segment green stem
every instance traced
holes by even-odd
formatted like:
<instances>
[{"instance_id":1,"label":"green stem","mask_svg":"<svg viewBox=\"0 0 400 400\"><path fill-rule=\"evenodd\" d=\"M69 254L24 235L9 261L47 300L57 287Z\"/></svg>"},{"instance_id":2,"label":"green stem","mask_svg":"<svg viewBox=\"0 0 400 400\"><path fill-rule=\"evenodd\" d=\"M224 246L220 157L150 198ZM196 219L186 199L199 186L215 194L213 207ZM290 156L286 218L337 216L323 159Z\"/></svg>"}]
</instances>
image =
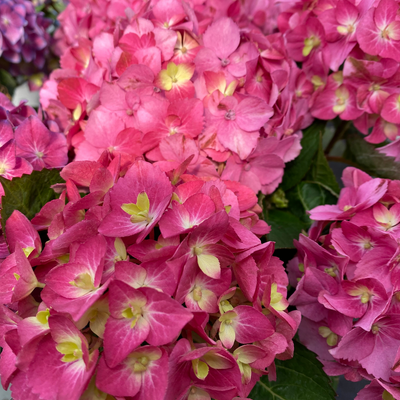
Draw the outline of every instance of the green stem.
<instances>
[{"instance_id":1,"label":"green stem","mask_svg":"<svg viewBox=\"0 0 400 400\"><path fill-rule=\"evenodd\" d=\"M343 157L331 156L327 155L326 157L328 161L339 162L344 163L357 168L360 169L362 169L361 166L354 162L350 160L346 159Z\"/></svg>"},{"instance_id":2,"label":"green stem","mask_svg":"<svg viewBox=\"0 0 400 400\"><path fill-rule=\"evenodd\" d=\"M350 126L351 122L349 121L341 121L334 134L334 135L331 140L327 146L325 150L325 154L328 155L331 151L336 143L342 138L344 134Z\"/></svg>"}]
</instances>

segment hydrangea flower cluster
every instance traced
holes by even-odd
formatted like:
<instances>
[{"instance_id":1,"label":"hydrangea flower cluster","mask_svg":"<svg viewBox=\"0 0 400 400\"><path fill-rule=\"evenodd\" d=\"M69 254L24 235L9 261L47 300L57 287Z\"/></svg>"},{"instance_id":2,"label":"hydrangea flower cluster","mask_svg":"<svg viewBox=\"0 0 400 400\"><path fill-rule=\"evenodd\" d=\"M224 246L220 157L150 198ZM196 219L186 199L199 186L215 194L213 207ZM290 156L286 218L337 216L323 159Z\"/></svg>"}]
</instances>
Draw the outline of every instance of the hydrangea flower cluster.
<instances>
[{"instance_id":1,"label":"hydrangea flower cluster","mask_svg":"<svg viewBox=\"0 0 400 400\"><path fill-rule=\"evenodd\" d=\"M44 17L43 13L35 11L35 7L33 1L23 0L0 0L0 67L7 69L10 73L16 77L22 75L30 75L35 72L42 70L46 62L46 58L49 53L50 37L48 29L52 21Z\"/></svg>"},{"instance_id":2,"label":"hydrangea flower cluster","mask_svg":"<svg viewBox=\"0 0 400 400\"><path fill-rule=\"evenodd\" d=\"M66 165L68 161L67 148L67 143L64 135L60 133L57 124L52 121L45 121L49 127L46 127L33 108L23 103L15 107L4 94L0 93L0 175L10 180L14 177L20 177L24 174L29 174L34 170L41 170L44 168L60 168ZM0 195L5 194L0 184Z\"/></svg>"},{"instance_id":3,"label":"hydrangea flower cluster","mask_svg":"<svg viewBox=\"0 0 400 400\"><path fill-rule=\"evenodd\" d=\"M311 105L311 113L315 118L330 120L337 116L346 121L352 120L354 124L363 134L367 135L366 140L371 143L381 143L387 140L394 141L378 151L400 159L400 72L399 68L400 56L400 23L398 14L399 2L395 0L361 1L336 0L331 2L320 1L316 2L299 1L280 14L278 18L279 29L286 37L289 56L296 61L303 63L303 70L311 72L312 81L317 88ZM343 69L338 69L344 62Z\"/></svg>"},{"instance_id":4,"label":"hydrangea flower cluster","mask_svg":"<svg viewBox=\"0 0 400 400\"><path fill-rule=\"evenodd\" d=\"M70 148L74 149L77 160L96 160L106 148L112 156L121 155L123 162L129 162L137 156L144 156L167 172L192 155L189 172L199 177L210 176L237 181L246 185L255 192L272 193L281 181L285 164L299 155L301 130L313 122L308 106L315 88L306 73L299 69L286 50L286 39L282 33L271 33L276 26L277 6L269 7L263 1L258 4L240 2L212 5L202 1L184 2L177 0L150 1L103 1L89 2L71 1L60 17L61 28L57 33L61 58L61 69L54 71L41 92L41 104L48 113L65 130Z\"/></svg>"},{"instance_id":5,"label":"hydrangea flower cluster","mask_svg":"<svg viewBox=\"0 0 400 400\"><path fill-rule=\"evenodd\" d=\"M300 339L308 348L317 353L328 376L343 375L350 381L368 379L373 382L358 395L357 399L388 398L400 399L400 295L399 276L400 268L399 228L400 216L400 181L373 178L361 171L351 167L344 170L342 179L345 186L341 192L338 204L319 206L310 211L310 216L315 222L307 235L301 235L296 245L299 254L288 265L290 284L297 288L289 300L303 315L299 330ZM328 233L322 234L327 224L331 223Z\"/></svg>"},{"instance_id":6,"label":"hydrangea flower cluster","mask_svg":"<svg viewBox=\"0 0 400 400\"><path fill-rule=\"evenodd\" d=\"M3 388L10 386L14 400L140 399L144 400L211 399L231 400L237 396L245 399L262 374L275 375L274 358L289 359L293 353L293 338L300 320L299 311L287 312L286 290L288 279L280 260L272 256L274 245L270 242L262 243L258 237L269 231L268 225L257 217L261 210L252 190L237 182L211 177L204 179L188 173L191 157L166 174L158 166L139 159L125 169L122 155L112 158L106 150L98 161L76 161L67 165L60 173L67 183L56 185L61 197L51 201L30 221L16 210L6 222L6 232L10 253L0 265L2 283L0 317L1 347L0 372ZM43 249L38 231L47 230L48 240Z\"/></svg>"}]
</instances>

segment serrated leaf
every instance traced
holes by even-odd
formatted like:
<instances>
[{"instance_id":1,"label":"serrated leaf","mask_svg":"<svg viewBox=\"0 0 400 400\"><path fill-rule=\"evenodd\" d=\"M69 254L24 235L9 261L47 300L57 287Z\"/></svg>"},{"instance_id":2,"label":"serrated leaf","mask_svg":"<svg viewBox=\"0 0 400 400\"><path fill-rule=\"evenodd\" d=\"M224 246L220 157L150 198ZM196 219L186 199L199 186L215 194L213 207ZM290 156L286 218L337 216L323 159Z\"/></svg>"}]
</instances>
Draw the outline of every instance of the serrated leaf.
<instances>
[{"instance_id":1,"label":"serrated leaf","mask_svg":"<svg viewBox=\"0 0 400 400\"><path fill-rule=\"evenodd\" d=\"M271 232L268 234L267 239L276 243L275 246L276 249L283 248L294 248L293 239L297 239L302 230L307 228L307 224L306 224L289 211L283 211L275 209L270 209L268 213L266 221L271 227Z\"/></svg>"},{"instance_id":2,"label":"serrated leaf","mask_svg":"<svg viewBox=\"0 0 400 400\"><path fill-rule=\"evenodd\" d=\"M52 184L64 182L57 169L44 169L41 171L34 171L29 175L24 175L20 178L15 178L12 180L8 180L0 176L0 181L6 194L2 198L1 222L4 233L5 223L14 210L18 210L30 219L32 219L48 201L56 198L56 194L51 187Z\"/></svg>"},{"instance_id":3,"label":"serrated leaf","mask_svg":"<svg viewBox=\"0 0 400 400\"><path fill-rule=\"evenodd\" d=\"M285 191L293 187L301 181L307 173L311 166L316 153L317 153L319 145L320 135L324 130L325 122L317 120L308 128L303 133L303 137L301 141L302 150L297 158L286 165L285 169L285 173L280 187Z\"/></svg>"},{"instance_id":4,"label":"serrated leaf","mask_svg":"<svg viewBox=\"0 0 400 400\"><path fill-rule=\"evenodd\" d=\"M365 139L360 135L356 133L352 133L347 136L348 151L352 154L351 158L365 171L370 174L381 178L392 179L399 179L400 175L400 163L394 161L394 159L378 152L375 146L365 141Z\"/></svg>"},{"instance_id":5,"label":"serrated leaf","mask_svg":"<svg viewBox=\"0 0 400 400\"><path fill-rule=\"evenodd\" d=\"M317 152L316 157L308 174L307 175L306 180L315 182L322 186L325 189L338 198L340 192L340 188L335 176L325 156L322 141L322 134L319 140L319 147Z\"/></svg>"},{"instance_id":6,"label":"serrated leaf","mask_svg":"<svg viewBox=\"0 0 400 400\"><path fill-rule=\"evenodd\" d=\"M282 361L276 360L276 364L277 380L269 382L268 376L263 376L251 392L249 397L254 400L334 400L336 395L330 383L329 377L323 372L321 363L316 359L316 355L299 343L295 342L294 356L291 360Z\"/></svg>"},{"instance_id":7,"label":"serrated leaf","mask_svg":"<svg viewBox=\"0 0 400 400\"><path fill-rule=\"evenodd\" d=\"M326 196L326 192L320 184L312 182L302 182L296 186L297 194L301 203L304 208L304 211L308 211L319 205L325 204Z\"/></svg>"}]
</instances>

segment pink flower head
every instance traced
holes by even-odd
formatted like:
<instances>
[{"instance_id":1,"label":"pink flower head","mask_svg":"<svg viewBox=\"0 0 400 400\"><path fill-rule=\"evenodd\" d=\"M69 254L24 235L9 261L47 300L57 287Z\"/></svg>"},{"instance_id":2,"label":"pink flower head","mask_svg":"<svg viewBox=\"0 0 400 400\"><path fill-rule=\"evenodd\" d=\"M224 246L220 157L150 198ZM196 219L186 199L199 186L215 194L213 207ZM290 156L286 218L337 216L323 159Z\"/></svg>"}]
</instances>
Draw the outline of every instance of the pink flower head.
<instances>
[{"instance_id":1,"label":"pink flower head","mask_svg":"<svg viewBox=\"0 0 400 400\"><path fill-rule=\"evenodd\" d=\"M50 334L46 335L36 346L32 348L32 351L41 356L32 360L26 373L27 381L26 385L33 392L43 397L78 400L85 389L95 369L98 356L98 350L89 353L89 348L87 340L84 336L73 324L68 318L59 315L49 317Z\"/></svg>"},{"instance_id":2,"label":"pink flower head","mask_svg":"<svg viewBox=\"0 0 400 400\"><path fill-rule=\"evenodd\" d=\"M44 168L59 168L64 166L68 162L66 140L63 134L49 131L38 118L34 116L29 116L15 131L15 137L17 148L17 155L24 158L30 162L35 170L40 170Z\"/></svg>"},{"instance_id":3,"label":"pink flower head","mask_svg":"<svg viewBox=\"0 0 400 400\"><path fill-rule=\"evenodd\" d=\"M230 150L238 154L241 159L246 159L256 147L259 134L258 130L266 123L273 114L271 107L260 98L249 96L239 99L232 96L223 97L219 91L215 91L211 96L208 106L207 120L213 127L217 133L218 138L223 145Z\"/></svg>"},{"instance_id":4,"label":"pink flower head","mask_svg":"<svg viewBox=\"0 0 400 400\"><path fill-rule=\"evenodd\" d=\"M165 29L176 28L182 28L187 24L187 28L191 29L191 23L187 23L181 24L186 17L185 11L181 4L176 0L161 0L153 7L152 12L155 18L152 20L156 27Z\"/></svg>"},{"instance_id":5,"label":"pink flower head","mask_svg":"<svg viewBox=\"0 0 400 400\"><path fill-rule=\"evenodd\" d=\"M159 74L156 81L157 85L158 86L165 91L166 97L171 100L175 100L183 98L192 98L194 95L194 87L191 81L195 69L193 64L176 64L173 62L169 62L166 69L162 69Z\"/></svg>"},{"instance_id":6,"label":"pink flower head","mask_svg":"<svg viewBox=\"0 0 400 400\"><path fill-rule=\"evenodd\" d=\"M288 50L289 55L296 61L305 61L309 56L311 57L323 47L325 43L325 34L323 26L317 18L310 17L287 34Z\"/></svg>"},{"instance_id":7,"label":"pink flower head","mask_svg":"<svg viewBox=\"0 0 400 400\"><path fill-rule=\"evenodd\" d=\"M43 296L47 304L51 306L60 312L69 312L76 322L96 300L98 300L107 288L108 284L101 285L104 263L104 256L106 249L106 243L104 237L99 235L90 239L79 247L72 262L60 265L49 272L46 276L46 290Z\"/></svg>"},{"instance_id":8,"label":"pink flower head","mask_svg":"<svg viewBox=\"0 0 400 400\"><path fill-rule=\"evenodd\" d=\"M358 118L364 112L356 105L356 94L354 89L348 85L344 84L338 87L328 84L316 98L312 111L312 115L317 118L324 119L334 119L338 114L342 120L352 120Z\"/></svg>"},{"instance_id":9,"label":"pink flower head","mask_svg":"<svg viewBox=\"0 0 400 400\"><path fill-rule=\"evenodd\" d=\"M364 279L355 282L349 281L342 282L342 290L338 293L334 295L320 293L321 298L318 300L325 305L325 307L333 309L347 316L360 319L355 324L368 331L377 317L386 309L389 299L385 289L379 282L373 279Z\"/></svg>"},{"instance_id":10,"label":"pink flower head","mask_svg":"<svg viewBox=\"0 0 400 400\"><path fill-rule=\"evenodd\" d=\"M383 105L381 114L382 118L389 122L393 124L399 124L400 122L400 95L399 93L395 93L388 97Z\"/></svg>"},{"instance_id":11,"label":"pink flower head","mask_svg":"<svg viewBox=\"0 0 400 400\"><path fill-rule=\"evenodd\" d=\"M228 159L227 163L222 175L223 179L235 180L251 188L256 193L260 190L265 193L273 191L282 179L283 173L284 163L281 157L273 152L273 144L271 147L271 142L277 142L275 147L278 146L278 141L274 138L264 138L259 141L256 149L243 161L235 154Z\"/></svg>"},{"instance_id":12,"label":"pink flower head","mask_svg":"<svg viewBox=\"0 0 400 400\"><path fill-rule=\"evenodd\" d=\"M372 55L378 55L384 58L392 58L399 62L400 58L400 52L398 48L400 37L400 24L396 17L398 5L394 0L381 0L376 7L369 8L369 10L360 22L360 25L357 32L357 38L363 51Z\"/></svg>"},{"instance_id":13,"label":"pink flower head","mask_svg":"<svg viewBox=\"0 0 400 400\"><path fill-rule=\"evenodd\" d=\"M193 349L187 339L181 339L177 343L169 358L169 381L174 382L174 385L169 385L165 399L171 400L180 395L180 398L187 398L187 396L192 394L205 396L209 398L209 393L223 400L229 400L240 390L241 392L240 372L235 360L231 354L220 346L210 347L199 346ZM224 387L226 390L219 390Z\"/></svg>"},{"instance_id":14,"label":"pink flower head","mask_svg":"<svg viewBox=\"0 0 400 400\"><path fill-rule=\"evenodd\" d=\"M32 165L24 158L18 157L16 155L16 145L13 139L5 143L0 149L0 175L7 179L11 179L14 177L20 177L24 174L30 174L33 169Z\"/></svg>"},{"instance_id":15,"label":"pink flower head","mask_svg":"<svg viewBox=\"0 0 400 400\"><path fill-rule=\"evenodd\" d=\"M186 262L184 274L188 276L182 283L186 286L195 274L196 266L207 276L213 279L219 279L221 276L221 267L226 267L231 263L233 256L231 252L222 245L217 244L224 235L228 227L228 218L226 212L222 211L213 215L193 230L193 231L181 244L170 261L174 264L177 263L181 269ZM183 289L181 287L178 292Z\"/></svg>"},{"instance_id":16,"label":"pink flower head","mask_svg":"<svg viewBox=\"0 0 400 400\"><path fill-rule=\"evenodd\" d=\"M165 350L161 348L152 346L138 347L128 354L126 358L112 368L108 366L103 356L102 357L97 371L96 380L98 388L106 393L116 396L127 396L131 397L138 396L142 399L155 400L163 400L167 387L168 356Z\"/></svg>"},{"instance_id":17,"label":"pink flower head","mask_svg":"<svg viewBox=\"0 0 400 400\"><path fill-rule=\"evenodd\" d=\"M37 256L41 253L42 247L41 241L38 233L31 223L22 213L15 209L6 222L6 232L8 245L11 252L15 251L17 245L19 244L25 254L29 260Z\"/></svg>"},{"instance_id":18,"label":"pink flower head","mask_svg":"<svg viewBox=\"0 0 400 400\"><path fill-rule=\"evenodd\" d=\"M178 64L185 63L191 63L194 59L201 48L196 40L191 37L186 30L182 34L177 30L177 41L175 45L173 58L170 60Z\"/></svg>"},{"instance_id":19,"label":"pink flower head","mask_svg":"<svg viewBox=\"0 0 400 400\"><path fill-rule=\"evenodd\" d=\"M226 73L238 77L246 74L246 62L258 57L256 48L250 43L246 43L238 47L240 42L240 35L238 26L229 18L224 17L217 20L210 25L203 36L204 47L200 50L195 59L196 69L201 73L208 71L218 72L219 71L226 71Z\"/></svg>"},{"instance_id":20,"label":"pink flower head","mask_svg":"<svg viewBox=\"0 0 400 400\"><path fill-rule=\"evenodd\" d=\"M0 274L2 277L3 286L2 297L3 304L7 304L17 302L27 297L39 284L37 279L25 252L30 252L21 248L21 244L16 243L14 252L3 261L0 267Z\"/></svg>"},{"instance_id":21,"label":"pink flower head","mask_svg":"<svg viewBox=\"0 0 400 400\"><path fill-rule=\"evenodd\" d=\"M235 340L244 344L262 340L273 334L274 330L267 318L261 313L253 308L248 306L239 306L222 314L218 321L221 323L219 330L219 334L221 341L226 348L230 348L234 345ZM252 329L248 329L251 325Z\"/></svg>"},{"instance_id":22,"label":"pink flower head","mask_svg":"<svg viewBox=\"0 0 400 400\"><path fill-rule=\"evenodd\" d=\"M137 242L142 241L162 216L171 199L172 187L166 176L156 167L143 161L138 161L130 168L124 177L120 179L114 187L110 191L111 205L112 210L103 221L99 228L99 232L107 236L116 237L121 237L139 234L137 238Z\"/></svg>"},{"instance_id":23,"label":"pink flower head","mask_svg":"<svg viewBox=\"0 0 400 400\"><path fill-rule=\"evenodd\" d=\"M365 209L378 202L387 190L387 182L380 179L375 179L361 184L358 188L350 187L345 188L341 193L339 200L338 205L326 205L317 207L310 211L310 217L315 220L335 220L346 219L357 212Z\"/></svg>"},{"instance_id":24,"label":"pink flower head","mask_svg":"<svg viewBox=\"0 0 400 400\"><path fill-rule=\"evenodd\" d=\"M167 295L150 288L135 289L119 281L115 281L110 284L110 317L107 322L104 335L105 355L108 365L113 368L123 360L138 346L145 341L154 346L166 344L173 340L180 332L183 327L192 319L192 314Z\"/></svg>"},{"instance_id":25,"label":"pink flower head","mask_svg":"<svg viewBox=\"0 0 400 400\"><path fill-rule=\"evenodd\" d=\"M332 355L337 358L351 361L356 359L368 373L372 374L377 378L388 380L390 374L390 370L394 364L396 355L393 351L393 348L398 348L400 339L397 330L399 323L399 319L398 315L387 315L376 320L372 326L371 331L366 331L360 327L354 329L345 336L336 348L331 350ZM382 361L376 362L377 358Z\"/></svg>"}]
</instances>

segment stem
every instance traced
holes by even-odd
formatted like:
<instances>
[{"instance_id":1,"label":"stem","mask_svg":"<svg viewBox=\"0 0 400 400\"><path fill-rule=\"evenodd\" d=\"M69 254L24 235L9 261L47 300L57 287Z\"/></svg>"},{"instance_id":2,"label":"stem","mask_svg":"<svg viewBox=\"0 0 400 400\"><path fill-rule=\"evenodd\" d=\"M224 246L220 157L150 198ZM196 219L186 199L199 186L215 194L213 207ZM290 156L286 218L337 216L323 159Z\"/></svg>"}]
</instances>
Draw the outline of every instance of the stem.
<instances>
[{"instance_id":1,"label":"stem","mask_svg":"<svg viewBox=\"0 0 400 400\"><path fill-rule=\"evenodd\" d=\"M357 168L359 169L363 169L358 164L350 160L346 159L342 157L332 156L327 155L326 157L328 161L331 161L344 163Z\"/></svg>"},{"instance_id":2,"label":"stem","mask_svg":"<svg viewBox=\"0 0 400 400\"><path fill-rule=\"evenodd\" d=\"M45 287L45 283L42 283L38 282L36 286L36 287L40 288L44 288Z\"/></svg>"},{"instance_id":3,"label":"stem","mask_svg":"<svg viewBox=\"0 0 400 400\"><path fill-rule=\"evenodd\" d=\"M350 121L341 121L341 122L337 128L331 140L327 146L325 150L325 154L328 155L331 151L336 143L341 139L349 127L351 123Z\"/></svg>"}]
</instances>

